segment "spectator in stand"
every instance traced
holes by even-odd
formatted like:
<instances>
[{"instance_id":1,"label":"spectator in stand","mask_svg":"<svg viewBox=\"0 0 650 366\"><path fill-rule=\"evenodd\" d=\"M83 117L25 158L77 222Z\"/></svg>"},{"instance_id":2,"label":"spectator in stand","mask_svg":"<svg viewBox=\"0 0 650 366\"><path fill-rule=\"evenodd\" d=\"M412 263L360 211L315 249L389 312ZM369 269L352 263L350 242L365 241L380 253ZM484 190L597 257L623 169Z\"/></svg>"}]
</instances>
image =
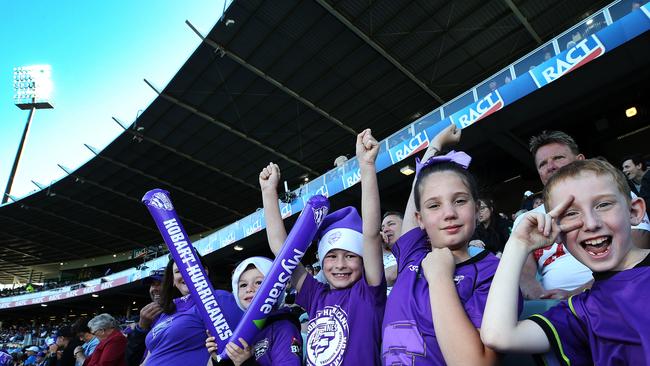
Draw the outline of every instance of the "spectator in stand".
<instances>
[{"instance_id":1,"label":"spectator in stand","mask_svg":"<svg viewBox=\"0 0 650 366\"><path fill-rule=\"evenodd\" d=\"M555 243L550 246L537 249L529 255L522 270L520 286L523 294L528 299L550 298L555 299L565 299L572 295L577 294L590 287L593 281L592 273L586 266L576 260L565 248L564 243ZM576 160L585 160L584 155L579 152L579 148L572 137L561 131L544 131L537 136L532 137L530 141L530 150L534 157L535 164L543 186L554 175L557 170ZM646 245L648 235L646 230L643 234L638 230L633 230L633 235L637 235L637 245ZM532 211L546 213L545 206L541 205ZM520 216L513 225L513 231L520 222L524 216ZM542 279L541 283L535 278L538 271ZM645 231L649 226L645 228L638 228Z\"/></svg>"},{"instance_id":2,"label":"spectator in stand","mask_svg":"<svg viewBox=\"0 0 650 366\"><path fill-rule=\"evenodd\" d=\"M170 259L166 267L161 290L161 305L163 312L152 326L152 330L146 335L146 344L148 351L144 364L148 366L188 365L206 365L210 356L205 346L206 330L203 320L177 265ZM227 322L233 329L242 317L243 313L239 308L232 293L221 290L215 290L215 298L220 307ZM199 258L204 268L208 271L207 266L200 254L195 253Z\"/></svg>"},{"instance_id":3,"label":"spectator in stand","mask_svg":"<svg viewBox=\"0 0 650 366\"><path fill-rule=\"evenodd\" d=\"M104 313L95 317L88 322L88 326L94 336L98 338L100 342L95 349L91 356L85 357L82 351L76 354L78 361L82 361L83 366L126 366L125 354L127 339L120 331L118 322L111 315Z\"/></svg>"},{"instance_id":4,"label":"spectator in stand","mask_svg":"<svg viewBox=\"0 0 650 366\"><path fill-rule=\"evenodd\" d=\"M640 155L631 155L623 158L622 169L623 172L627 178L631 191L638 195L640 193L642 186L642 179L646 174L647 168L645 163Z\"/></svg>"},{"instance_id":5,"label":"spectator in stand","mask_svg":"<svg viewBox=\"0 0 650 366\"><path fill-rule=\"evenodd\" d=\"M36 346L29 346L25 351L27 358L22 365L27 366L35 365L36 361L36 355L39 351L40 353L40 348Z\"/></svg>"},{"instance_id":6,"label":"spectator in stand","mask_svg":"<svg viewBox=\"0 0 650 366\"><path fill-rule=\"evenodd\" d=\"M626 175L631 191L635 193L639 197L643 198L646 202L650 202L650 173L648 170L645 162L640 155L633 155L628 157L624 158L622 166L623 173ZM646 212L650 215L650 204L646 206Z\"/></svg>"},{"instance_id":7,"label":"spectator in stand","mask_svg":"<svg viewBox=\"0 0 650 366\"><path fill-rule=\"evenodd\" d=\"M509 237L509 226L508 222L496 214L493 201L490 199L483 197L478 199L479 206L478 221L472 240L480 240L483 244L484 248L496 255L500 256L503 251L506 242Z\"/></svg>"},{"instance_id":8,"label":"spectator in stand","mask_svg":"<svg viewBox=\"0 0 650 366\"><path fill-rule=\"evenodd\" d=\"M388 211L383 216L381 227L381 234L384 245L383 248L383 261L385 276L387 284L387 294L389 294L397 277L397 263L395 257L391 251L393 246L401 235L401 230L403 219L403 214L395 211Z\"/></svg>"},{"instance_id":9,"label":"spectator in stand","mask_svg":"<svg viewBox=\"0 0 650 366\"><path fill-rule=\"evenodd\" d=\"M153 323L163 311L160 305L160 300L162 284L162 280L164 275L164 267L150 272L150 275L142 280L142 285L149 286L148 290L152 302L140 309L140 317L138 323L129 334L126 352L126 364L129 366L136 366L141 364L144 358L146 351L145 338Z\"/></svg>"},{"instance_id":10,"label":"spectator in stand","mask_svg":"<svg viewBox=\"0 0 650 366\"><path fill-rule=\"evenodd\" d=\"M64 326L59 328L57 332L56 342L49 347L48 366L75 366L74 350L81 342L72 331L71 326Z\"/></svg>"},{"instance_id":11,"label":"spectator in stand","mask_svg":"<svg viewBox=\"0 0 650 366\"><path fill-rule=\"evenodd\" d=\"M45 352L42 352L42 351L38 353L37 352L35 366L46 366L47 361Z\"/></svg>"},{"instance_id":12,"label":"spectator in stand","mask_svg":"<svg viewBox=\"0 0 650 366\"><path fill-rule=\"evenodd\" d=\"M73 353L76 359L76 366L83 366L83 359L87 358L92 355L92 354L99 343L99 339L92 334L87 324L87 318L80 318L73 324L72 329L73 333L84 343L81 345L76 347ZM81 355L84 358L80 358Z\"/></svg>"}]
</instances>

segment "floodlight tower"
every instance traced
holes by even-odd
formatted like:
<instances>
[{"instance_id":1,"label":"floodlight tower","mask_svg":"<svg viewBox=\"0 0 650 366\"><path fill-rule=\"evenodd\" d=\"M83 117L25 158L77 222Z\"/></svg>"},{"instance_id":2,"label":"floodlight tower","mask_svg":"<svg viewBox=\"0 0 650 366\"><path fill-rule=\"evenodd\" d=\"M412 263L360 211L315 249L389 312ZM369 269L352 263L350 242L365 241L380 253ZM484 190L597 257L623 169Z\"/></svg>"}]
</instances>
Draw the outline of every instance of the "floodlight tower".
<instances>
[{"instance_id":1,"label":"floodlight tower","mask_svg":"<svg viewBox=\"0 0 650 366\"><path fill-rule=\"evenodd\" d=\"M14 104L21 109L30 111L10 173L5 191L2 197L1 203L6 203L9 197L14 178L34 114L36 109L53 109L50 99L52 90L51 69L51 65L33 65L14 68L13 82L15 91L14 98Z\"/></svg>"}]
</instances>

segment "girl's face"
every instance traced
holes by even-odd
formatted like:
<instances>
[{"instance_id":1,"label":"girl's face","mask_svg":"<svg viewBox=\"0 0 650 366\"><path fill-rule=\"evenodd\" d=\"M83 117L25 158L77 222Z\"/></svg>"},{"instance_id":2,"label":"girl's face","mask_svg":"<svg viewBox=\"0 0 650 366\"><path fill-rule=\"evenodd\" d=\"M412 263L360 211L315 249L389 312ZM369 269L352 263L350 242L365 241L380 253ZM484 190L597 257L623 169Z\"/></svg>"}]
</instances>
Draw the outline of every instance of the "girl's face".
<instances>
[{"instance_id":1,"label":"girl's face","mask_svg":"<svg viewBox=\"0 0 650 366\"><path fill-rule=\"evenodd\" d=\"M480 200L479 201L478 221L482 224L487 225L489 225L490 219L492 212L490 208L484 201Z\"/></svg>"},{"instance_id":2,"label":"girl's face","mask_svg":"<svg viewBox=\"0 0 650 366\"><path fill-rule=\"evenodd\" d=\"M342 289L350 287L360 279L363 268L362 258L358 255L352 252L341 249L333 249L328 252L323 260L323 271L328 282L333 289Z\"/></svg>"},{"instance_id":3,"label":"girl's face","mask_svg":"<svg viewBox=\"0 0 650 366\"><path fill-rule=\"evenodd\" d=\"M180 292L183 296L184 296L190 293L189 289L185 283L183 278L176 264L177 263L174 263L172 268L173 274L173 284Z\"/></svg>"},{"instance_id":4,"label":"girl's face","mask_svg":"<svg viewBox=\"0 0 650 366\"><path fill-rule=\"evenodd\" d=\"M239 279L238 286L238 297L242 306L245 310L249 307L255 295L262 283L264 279L264 275L255 267L254 267L247 270L242 273Z\"/></svg>"},{"instance_id":5,"label":"girl's face","mask_svg":"<svg viewBox=\"0 0 650 366\"><path fill-rule=\"evenodd\" d=\"M466 247L475 230L477 211L477 206L465 182L457 173L447 171L433 173L426 177L422 185L420 211L416 215L420 228L426 231L432 246L439 248L447 247L452 250L460 249Z\"/></svg>"}]
</instances>

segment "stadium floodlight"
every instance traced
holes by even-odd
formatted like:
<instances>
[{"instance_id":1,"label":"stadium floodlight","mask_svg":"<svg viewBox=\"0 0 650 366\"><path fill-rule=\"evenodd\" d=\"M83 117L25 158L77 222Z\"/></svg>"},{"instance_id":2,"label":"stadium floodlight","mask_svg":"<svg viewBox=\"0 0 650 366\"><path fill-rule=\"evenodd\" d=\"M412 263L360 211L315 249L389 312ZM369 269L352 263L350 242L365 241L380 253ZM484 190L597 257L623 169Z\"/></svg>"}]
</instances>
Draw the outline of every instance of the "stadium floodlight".
<instances>
[{"instance_id":1,"label":"stadium floodlight","mask_svg":"<svg viewBox=\"0 0 650 366\"><path fill-rule=\"evenodd\" d=\"M51 65L31 65L31 66L14 67L13 84L15 92L14 97L14 104L21 109L30 111L19 145L3 196L0 203L6 203L8 199L28 132L36 109L52 109L51 96L53 89L53 85L51 75Z\"/></svg>"}]
</instances>

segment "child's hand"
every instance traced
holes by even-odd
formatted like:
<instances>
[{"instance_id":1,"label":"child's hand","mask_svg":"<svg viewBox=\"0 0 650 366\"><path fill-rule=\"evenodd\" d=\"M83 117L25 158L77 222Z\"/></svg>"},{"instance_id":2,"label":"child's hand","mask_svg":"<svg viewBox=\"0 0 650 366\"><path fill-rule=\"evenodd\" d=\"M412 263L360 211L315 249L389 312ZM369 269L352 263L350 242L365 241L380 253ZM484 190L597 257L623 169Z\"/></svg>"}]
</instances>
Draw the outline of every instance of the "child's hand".
<instances>
[{"instance_id":1,"label":"child's hand","mask_svg":"<svg viewBox=\"0 0 650 366\"><path fill-rule=\"evenodd\" d=\"M544 214L537 212L527 212L519 224L514 229L511 235L511 239L524 246L528 252L541 248L546 247L553 244L561 233L565 233L577 229L583 225L582 220L576 220L573 222L565 224L560 224L559 219L564 213L574 200L574 196L570 196L548 213Z\"/></svg>"},{"instance_id":2,"label":"child's hand","mask_svg":"<svg viewBox=\"0 0 650 366\"><path fill-rule=\"evenodd\" d=\"M452 278L455 271L455 261L452 253L449 248L432 248L432 251L426 255L421 264L424 275L428 282L436 281L439 278Z\"/></svg>"},{"instance_id":3,"label":"child's hand","mask_svg":"<svg viewBox=\"0 0 650 366\"><path fill-rule=\"evenodd\" d=\"M455 145L460 141L461 135L461 130L457 128L455 124L451 124L451 125L447 127L434 137L432 141L431 145L436 148L443 148L449 146Z\"/></svg>"},{"instance_id":4,"label":"child's hand","mask_svg":"<svg viewBox=\"0 0 650 366\"><path fill-rule=\"evenodd\" d=\"M358 133L356 144L356 155L360 165L374 165L379 150L379 146L377 141L372 135L370 129L366 129L359 134Z\"/></svg>"},{"instance_id":5,"label":"child's hand","mask_svg":"<svg viewBox=\"0 0 650 366\"><path fill-rule=\"evenodd\" d=\"M233 362L236 366L243 364L246 360L252 357L251 347L246 343L244 339L239 338L239 342L245 347L241 348L233 342L229 342L226 346L226 352L228 356Z\"/></svg>"},{"instance_id":6,"label":"child's hand","mask_svg":"<svg viewBox=\"0 0 650 366\"><path fill-rule=\"evenodd\" d=\"M278 165L271 162L267 167L263 168L259 175L259 181L260 187L262 191L269 190L276 190L281 177L280 173L280 169Z\"/></svg>"},{"instance_id":7,"label":"child's hand","mask_svg":"<svg viewBox=\"0 0 650 366\"><path fill-rule=\"evenodd\" d=\"M215 341L215 337L209 336L205 341L205 345L212 358L215 360L217 360L218 349L217 345Z\"/></svg>"}]
</instances>

